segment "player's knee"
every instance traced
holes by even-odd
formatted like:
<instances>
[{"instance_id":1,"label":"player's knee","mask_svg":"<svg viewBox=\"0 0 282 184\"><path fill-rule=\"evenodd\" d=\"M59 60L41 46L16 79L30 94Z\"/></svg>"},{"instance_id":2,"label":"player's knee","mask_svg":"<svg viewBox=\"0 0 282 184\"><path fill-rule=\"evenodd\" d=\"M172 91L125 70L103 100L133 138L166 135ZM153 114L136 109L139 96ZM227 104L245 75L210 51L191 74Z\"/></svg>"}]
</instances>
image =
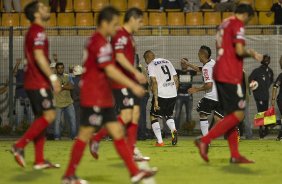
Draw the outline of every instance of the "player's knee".
<instances>
[{"instance_id":1,"label":"player's knee","mask_svg":"<svg viewBox=\"0 0 282 184\"><path fill-rule=\"evenodd\" d=\"M116 124L111 124L107 125L107 128L109 131L114 140L120 139L124 137L125 135L123 127L119 124L118 123Z\"/></svg>"},{"instance_id":2,"label":"player's knee","mask_svg":"<svg viewBox=\"0 0 282 184\"><path fill-rule=\"evenodd\" d=\"M153 124L159 121L157 120L159 119L155 119L155 118L151 120L151 124Z\"/></svg>"},{"instance_id":3,"label":"player's knee","mask_svg":"<svg viewBox=\"0 0 282 184\"><path fill-rule=\"evenodd\" d=\"M45 111L43 114L44 117L49 124L54 122L56 117L56 111L54 110L47 110L49 111Z\"/></svg>"},{"instance_id":4,"label":"player's knee","mask_svg":"<svg viewBox=\"0 0 282 184\"><path fill-rule=\"evenodd\" d=\"M235 111L234 114L240 122L244 120L245 115L244 111L240 111L242 110L238 111Z\"/></svg>"},{"instance_id":5,"label":"player's knee","mask_svg":"<svg viewBox=\"0 0 282 184\"><path fill-rule=\"evenodd\" d=\"M94 131L94 128L90 126L81 126L79 130L78 137L79 140L86 142L90 139Z\"/></svg>"},{"instance_id":6,"label":"player's knee","mask_svg":"<svg viewBox=\"0 0 282 184\"><path fill-rule=\"evenodd\" d=\"M132 113L125 113L121 114L121 117L124 123L127 124L131 122L132 120Z\"/></svg>"},{"instance_id":7,"label":"player's knee","mask_svg":"<svg viewBox=\"0 0 282 184\"><path fill-rule=\"evenodd\" d=\"M207 115L202 113L199 113L200 118L202 119L206 119L207 117Z\"/></svg>"}]
</instances>

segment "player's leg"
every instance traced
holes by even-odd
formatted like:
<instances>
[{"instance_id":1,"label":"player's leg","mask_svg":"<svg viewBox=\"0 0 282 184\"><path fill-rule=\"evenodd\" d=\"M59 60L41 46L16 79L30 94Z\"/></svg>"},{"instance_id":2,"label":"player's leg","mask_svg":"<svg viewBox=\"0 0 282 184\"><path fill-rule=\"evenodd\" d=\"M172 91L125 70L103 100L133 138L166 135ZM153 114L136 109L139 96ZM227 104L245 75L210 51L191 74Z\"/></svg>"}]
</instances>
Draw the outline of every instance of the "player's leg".
<instances>
[{"instance_id":1,"label":"player's leg","mask_svg":"<svg viewBox=\"0 0 282 184\"><path fill-rule=\"evenodd\" d=\"M208 117L206 114L200 112L199 114L200 118L200 128L203 136L207 135L209 130L209 126Z\"/></svg>"},{"instance_id":2,"label":"player's leg","mask_svg":"<svg viewBox=\"0 0 282 184\"><path fill-rule=\"evenodd\" d=\"M31 141L35 141L35 148L36 152L42 152L42 154L39 153L37 156L39 157L43 157L43 147L44 143L43 138L45 141L45 134L43 134L43 133L50 123L51 124L55 120L56 114L52 101L52 95L51 91L47 90L41 92L33 90L31 91L27 91L27 93L31 101L31 102L35 116L38 117L31 125L27 131L25 133L12 147L11 151L12 153L15 157L15 159L19 165L23 167L25 166L24 155L24 149L27 144ZM38 158L35 160L43 160L39 158Z\"/></svg>"},{"instance_id":3,"label":"player's leg","mask_svg":"<svg viewBox=\"0 0 282 184\"><path fill-rule=\"evenodd\" d=\"M279 122L280 120L280 124L281 128L280 126L280 131L279 132L276 140L278 141L282 140L282 123L281 125L282 121L281 123L282 113L282 101L279 99L277 99L277 103L279 110L280 114L281 114L280 118Z\"/></svg>"},{"instance_id":4,"label":"player's leg","mask_svg":"<svg viewBox=\"0 0 282 184\"><path fill-rule=\"evenodd\" d=\"M151 103L150 117L152 128L153 131L157 139L156 146L159 147L165 146L164 145L164 143L162 137L161 129L160 124L158 120L158 116L160 118L162 118L160 110L156 110L155 112L154 107L154 96L151 102L152 104ZM160 105L160 100L159 103Z\"/></svg>"},{"instance_id":5,"label":"player's leg","mask_svg":"<svg viewBox=\"0 0 282 184\"><path fill-rule=\"evenodd\" d=\"M172 141L172 145L176 145L178 141L178 134L176 129L175 122L173 116L173 111L175 107L176 99L177 98L168 98L170 99L166 99L160 100L160 106L161 110L163 107L164 111L164 115L166 118L166 123L169 128L171 132Z\"/></svg>"},{"instance_id":6,"label":"player's leg","mask_svg":"<svg viewBox=\"0 0 282 184\"><path fill-rule=\"evenodd\" d=\"M203 136L207 135L208 131L209 131L209 127L208 116L211 114L212 110L211 105L212 101L206 98L202 98L199 102L197 106L197 112L199 113L200 119L200 128Z\"/></svg>"}]
</instances>

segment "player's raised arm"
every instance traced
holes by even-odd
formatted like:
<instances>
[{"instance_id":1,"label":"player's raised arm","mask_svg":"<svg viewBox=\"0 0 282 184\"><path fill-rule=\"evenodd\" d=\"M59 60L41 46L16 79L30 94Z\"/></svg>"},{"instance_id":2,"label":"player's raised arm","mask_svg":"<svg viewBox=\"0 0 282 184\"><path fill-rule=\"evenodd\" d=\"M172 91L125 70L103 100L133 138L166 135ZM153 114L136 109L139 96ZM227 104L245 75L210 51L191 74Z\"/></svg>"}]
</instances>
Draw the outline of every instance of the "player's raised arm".
<instances>
[{"instance_id":1,"label":"player's raised arm","mask_svg":"<svg viewBox=\"0 0 282 184\"><path fill-rule=\"evenodd\" d=\"M190 64L187 58L182 58L181 60L181 64L182 63L186 65L191 68L197 72L202 72L201 69L202 68L198 66L191 63Z\"/></svg>"}]
</instances>

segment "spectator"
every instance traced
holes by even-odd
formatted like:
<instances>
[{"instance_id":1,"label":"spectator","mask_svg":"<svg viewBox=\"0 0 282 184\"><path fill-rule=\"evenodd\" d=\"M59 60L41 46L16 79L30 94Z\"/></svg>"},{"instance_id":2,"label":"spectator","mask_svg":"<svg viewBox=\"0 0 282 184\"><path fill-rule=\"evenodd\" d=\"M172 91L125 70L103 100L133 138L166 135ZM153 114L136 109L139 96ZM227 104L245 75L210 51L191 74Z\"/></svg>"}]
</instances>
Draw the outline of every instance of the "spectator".
<instances>
[{"instance_id":1,"label":"spectator","mask_svg":"<svg viewBox=\"0 0 282 184\"><path fill-rule=\"evenodd\" d=\"M74 76L72 80L73 80L73 84L74 88L71 92L72 98L74 102L74 106L76 118L76 126L79 127L80 125L80 89L79 84L81 76L83 72L83 68L79 65L75 65L77 66L74 66L73 71Z\"/></svg>"},{"instance_id":2,"label":"spectator","mask_svg":"<svg viewBox=\"0 0 282 184\"><path fill-rule=\"evenodd\" d=\"M150 0L148 1L148 5L147 9L160 9L160 4L159 0Z\"/></svg>"},{"instance_id":3,"label":"spectator","mask_svg":"<svg viewBox=\"0 0 282 184\"><path fill-rule=\"evenodd\" d=\"M271 68L269 67L270 61L270 56L264 54L263 61L261 62L261 66L257 68L253 71L249 77L249 82L254 82L255 80L258 84L258 86L256 87L250 88L253 90L254 98L256 102L257 110L258 112L262 112L267 110L269 105L269 89L271 85L273 82L273 72ZM268 133L268 127L266 126L260 126L259 133L260 138L264 138Z\"/></svg>"},{"instance_id":4,"label":"spectator","mask_svg":"<svg viewBox=\"0 0 282 184\"><path fill-rule=\"evenodd\" d=\"M252 127L252 121L250 121L249 116L249 102L251 93L248 83L249 85L249 82L247 76L246 78L247 74L245 70L243 74L244 75L243 80L244 78L244 82L242 86L242 87L246 89L246 102L245 113L246 115L243 121L245 137L247 139L251 139L253 138ZM242 135L241 132L240 135ZM239 127L240 129L240 126Z\"/></svg>"},{"instance_id":5,"label":"spectator","mask_svg":"<svg viewBox=\"0 0 282 184\"><path fill-rule=\"evenodd\" d=\"M235 9L236 5L235 0L213 0L213 1L215 4L215 11L224 12L231 11L232 13Z\"/></svg>"},{"instance_id":6,"label":"spectator","mask_svg":"<svg viewBox=\"0 0 282 184\"><path fill-rule=\"evenodd\" d=\"M4 7L6 12L11 12L13 11L13 7L16 12L21 12L21 5L20 1L22 0L4 0Z\"/></svg>"},{"instance_id":7,"label":"spectator","mask_svg":"<svg viewBox=\"0 0 282 184\"><path fill-rule=\"evenodd\" d=\"M165 10L166 9L181 9L185 12L189 11L188 10L186 6L185 8L185 5L184 0L162 0L161 6L160 9L161 12Z\"/></svg>"},{"instance_id":8,"label":"spectator","mask_svg":"<svg viewBox=\"0 0 282 184\"><path fill-rule=\"evenodd\" d=\"M183 105L185 105L186 115L185 119L187 123L191 123L192 117L193 97L191 94L188 94L188 89L192 87L193 75L194 77L197 73L197 72L193 70L189 70L188 66L183 62L185 61L181 61L181 70L176 70L177 74L179 78L179 85L178 94L175 107L175 117L176 129L178 130L180 127L180 122L182 109Z\"/></svg>"},{"instance_id":9,"label":"spectator","mask_svg":"<svg viewBox=\"0 0 282 184\"><path fill-rule=\"evenodd\" d=\"M140 117L138 125L138 140L146 140L147 138L146 131L147 133L147 104L150 96L149 91L149 82L143 85L143 86L146 91L146 93L142 99L141 98L140 105ZM147 81L149 81L148 74L147 70L146 69L139 61L139 57L136 53L136 57L137 69L145 75L143 76L147 76Z\"/></svg>"},{"instance_id":10,"label":"spectator","mask_svg":"<svg viewBox=\"0 0 282 184\"><path fill-rule=\"evenodd\" d=\"M60 5L60 12L65 12L66 7L67 3L67 1L65 0L50 0L51 13L52 12L57 12L58 5Z\"/></svg>"},{"instance_id":11,"label":"spectator","mask_svg":"<svg viewBox=\"0 0 282 184\"><path fill-rule=\"evenodd\" d=\"M200 4L201 6L200 2L201 4L200 0L186 0L188 7L188 11L191 12L196 12L200 10Z\"/></svg>"},{"instance_id":12,"label":"spectator","mask_svg":"<svg viewBox=\"0 0 282 184\"><path fill-rule=\"evenodd\" d=\"M50 63L50 67L53 73L56 73L56 63L58 62L57 55L58 54L53 54L53 62Z\"/></svg>"},{"instance_id":13,"label":"spectator","mask_svg":"<svg viewBox=\"0 0 282 184\"><path fill-rule=\"evenodd\" d=\"M267 16L271 16L272 13L276 14L274 16L274 24L277 25L282 25L282 0L278 0L278 2L273 4L270 12L267 13Z\"/></svg>"},{"instance_id":14,"label":"spectator","mask_svg":"<svg viewBox=\"0 0 282 184\"><path fill-rule=\"evenodd\" d=\"M19 67L23 59L19 58L17 59L16 60L16 64L13 70L13 74L16 79L16 83L15 96L15 104L16 122L17 124L16 125L18 126L24 121L25 117L29 124L30 123L33 121L33 116L34 116L32 111L30 102L28 97L23 86L24 80L24 69Z\"/></svg>"},{"instance_id":15,"label":"spectator","mask_svg":"<svg viewBox=\"0 0 282 184\"><path fill-rule=\"evenodd\" d=\"M65 121L70 123L70 130L71 128L70 136L73 140L75 138L77 130L76 129L75 111L74 109L73 102L70 91L74 89L73 85L70 81L69 75L64 73L64 64L59 62L56 65L56 71L58 78L61 83L62 87L62 91L60 93L56 94L55 95L55 103L57 114L55 122L54 134L55 140L60 140L61 138L61 134L60 125L62 113L64 113L64 118L68 121Z\"/></svg>"},{"instance_id":16,"label":"spectator","mask_svg":"<svg viewBox=\"0 0 282 184\"><path fill-rule=\"evenodd\" d=\"M8 81L7 79L4 85L0 87L0 93L1 95L7 92L8 86Z\"/></svg>"}]
</instances>

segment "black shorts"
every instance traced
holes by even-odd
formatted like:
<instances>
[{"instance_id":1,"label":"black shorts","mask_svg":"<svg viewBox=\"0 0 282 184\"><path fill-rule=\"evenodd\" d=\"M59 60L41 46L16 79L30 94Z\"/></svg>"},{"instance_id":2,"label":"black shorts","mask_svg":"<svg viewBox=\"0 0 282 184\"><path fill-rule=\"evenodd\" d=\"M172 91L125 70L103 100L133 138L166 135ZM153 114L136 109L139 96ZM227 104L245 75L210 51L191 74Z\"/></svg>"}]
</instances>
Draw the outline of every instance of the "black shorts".
<instances>
[{"instance_id":1,"label":"black shorts","mask_svg":"<svg viewBox=\"0 0 282 184\"><path fill-rule=\"evenodd\" d=\"M26 90L27 95L30 100L33 111L35 116L42 116L43 112L47 110L55 109L53 99L53 94L51 90L49 89L42 89L44 88L37 90Z\"/></svg>"},{"instance_id":2,"label":"black shorts","mask_svg":"<svg viewBox=\"0 0 282 184\"><path fill-rule=\"evenodd\" d=\"M138 105L139 107L141 99L137 97L132 93L132 91L126 88L122 88L124 89L115 89L114 88L113 93L115 100L115 105L116 111L118 114L121 110L126 109L134 109L132 108L136 105Z\"/></svg>"},{"instance_id":3,"label":"black shorts","mask_svg":"<svg viewBox=\"0 0 282 184\"><path fill-rule=\"evenodd\" d=\"M164 98L158 97L158 104L160 108L159 110L155 111L154 108L154 98L153 96L152 102L150 114L155 117L158 117L163 118L163 117L167 119L171 119L172 118L175 105L176 101L176 97L172 98Z\"/></svg>"},{"instance_id":4,"label":"black shorts","mask_svg":"<svg viewBox=\"0 0 282 184\"><path fill-rule=\"evenodd\" d=\"M282 98L277 98L277 105L279 109L281 116L282 114Z\"/></svg>"},{"instance_id":5,"label":"black shorts","mask_svg":"<svg viewBox=\"0 0 282 184\"><path fill-rule=\"evenodd\" d=\"M96 128L96 132L98 130L107 123L112 122L116 122L117 120L117 119L114 108L101 108L94 106L96 107L85 107L81 106L80 115L81 126L92 126Z\"/></svg>"},{"instance_id":6,"label":"black shorts","mask_svg":"<svg viewBox=\"0 0 282 184\"><path fill-rule=\"evenodd\" d=\"M199 102L197 108L197 112L204 113L202 114L210 115L213 110L215 114L220 117L223 118L224 114L224 113L219 102L217 101L206 98L202 98Z\"/></svg>"},{"instance_id":7,"label":"black shorts","mask_svg":"<svg viewBox=\"0 0 282 184\"><path fill-rule=\"evenodd\" d=\"M244 110L246 105L245 97L246 95L246 90L240 84L236 85L227 83L216 82L217 89L218 91L219 101L224 112L224 115L227 115L235 111L240 110Z\"/></svg>"}]
</instances>

